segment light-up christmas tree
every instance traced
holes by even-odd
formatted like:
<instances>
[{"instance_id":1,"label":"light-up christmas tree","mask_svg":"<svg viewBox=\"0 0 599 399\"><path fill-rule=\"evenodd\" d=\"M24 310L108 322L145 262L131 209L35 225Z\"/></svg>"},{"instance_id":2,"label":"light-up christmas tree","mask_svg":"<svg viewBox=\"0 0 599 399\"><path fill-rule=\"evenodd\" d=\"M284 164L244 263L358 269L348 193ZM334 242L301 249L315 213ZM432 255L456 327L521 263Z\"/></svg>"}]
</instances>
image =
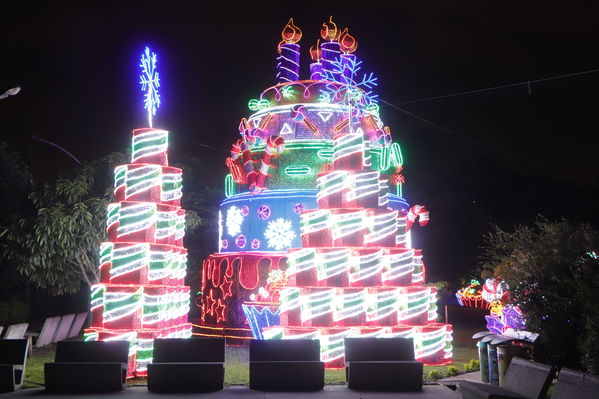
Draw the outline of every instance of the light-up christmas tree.
<instances>
[{"instance_id":1,"label":"light-up christmas tree","mask_svg":"<svg viewBox=\"0 0 599 399\"><path fill-rule=\"evenodd\" d=\"M281 339L302 337L320 340L322 359L328 367L343 367L343 337L413 337L417 358L430 365L451 362L451 325L436 323L436 289L424 285L425 273L421 250L411 248L410 228L417 219L422 226L428 222L428 212L421 205L410 207L402 197L403 161L399 145L392 142L390 130L380 120L375 89L377 78L361 72L362 64L354 54L358 42L345 30L340 32L331 20L320 30L323 43L311 49L310 80L299 80L300 31L291 19L283 30L277 62L277 84L249 102L253 115L242 119L239 128L240 136L225 163L231 169L225 180L226 199L221 203L220 218L219 253L210 255L203 264L201 319L196 331L201 335L221 335L233 338Z\"/></svg>"},{"instance_id":2,"label":"light-up christmas tree","mask_svg":"<svg viewBox=\"0 0 599 399\"><path fill-rule=\"evenodd\" d=\"M186 273L187 251L182 245L185 227L185 212L180 206L182 194L182 170L168 166L168 131L152 128L152 118L160 104L160 98L158 93L159 77L156 68L156 55L146 47L141 59L142 74L140 78L145 97L145 107L148 111L148 123L150 127L133 130L131 164L116 166L115 171L114 195L117 202L108 205L107 230L109 241L101 244L100 253L100 283L92 287L91 300L92 322L85 335L85 340L125 340L131 342L128 376L144 376L147 371L147 363L152 359L153 339L157 337L176 337L185 338L191 336L191 324L186 321L190 302L189 288L183 284Z\"/></svg>"}]
</instances>

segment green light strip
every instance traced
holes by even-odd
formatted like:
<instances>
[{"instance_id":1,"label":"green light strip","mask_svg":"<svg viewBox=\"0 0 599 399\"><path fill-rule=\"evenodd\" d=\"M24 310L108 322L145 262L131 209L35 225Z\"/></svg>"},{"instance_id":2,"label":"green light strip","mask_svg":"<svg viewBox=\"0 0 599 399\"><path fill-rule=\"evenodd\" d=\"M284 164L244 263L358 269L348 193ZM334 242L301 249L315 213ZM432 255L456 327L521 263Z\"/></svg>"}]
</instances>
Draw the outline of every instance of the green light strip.
<instances>
[{"instance_id":1,"label":"green light strip","mask_svg":"<svg viewBox=\"0 0 599 399\"><path fill-rule=\"evenodd\" d=\"M302 139L298 140L289 140L285 142L285 150L306 149L321 149L325 150L332 149L332 140L322 139ZM252 152L257 151L264 151L265 147L265 144L262 144L249 147Z\"/></svg>"},{"instance_id":2,"label":"green light strip","mask_svg":"<svg viewBox=\"0 0 599 399\"><path fill-rule=\"evenodd\" d=\"M289 176L303 176L308 175L312 173L312 168L306 165L292 165L294 166L289 166L285 168L285 173Z\"/></svg>"},{"instance_id":3,"label":"green light strip","mask_svg":"<svg viewBox=\"0 0 599 399\"><path fill-rule=\"evenodd\" d=\"M227 174L225 177L224 187L224 191L225 195L227 198L235 194L236 190L236 185L231 174Z\"/></svg>"}]
</instances>

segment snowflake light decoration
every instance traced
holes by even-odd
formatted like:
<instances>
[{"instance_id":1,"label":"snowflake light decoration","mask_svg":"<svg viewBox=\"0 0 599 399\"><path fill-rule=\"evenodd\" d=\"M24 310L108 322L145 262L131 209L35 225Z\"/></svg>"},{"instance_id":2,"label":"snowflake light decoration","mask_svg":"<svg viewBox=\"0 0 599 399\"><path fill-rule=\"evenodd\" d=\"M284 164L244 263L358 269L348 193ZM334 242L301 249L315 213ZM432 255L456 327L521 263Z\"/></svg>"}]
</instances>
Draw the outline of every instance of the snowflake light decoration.
<instances>
[{"instance_id":1,"label":"snowflake light decoration","mask_svg":"<svg viewBox=\"0 0 599 399\"><path fill-rule=\"evenodd\" d=\"M149 127L152 127L152 118L156 113L157 108L160 106L160 96L157 89L160 87L159 74L156 69L157 58L156 53L151 52L150 48L146 46L141 58L141 62L140 66L142 70L140 77L141 90L144 91L144 109L147 109L148 113L148 119Z\"/></svg>"},{"instance_id":2,"label":"snowflake light decoration","mask_svg":"<svg viewBox=\"0 0 599 399\"><path fill-rule=\"evenodd\" d=\"M374 94L373 90L378 84L378 78L372 73L358 73L362 68L362 61L358 61L354 56L347 58L338 58L330 63L333 65L332 71L324 70L324 80L328 81L326 88L331 98L343 98L343 100L348 106L352 117L362 116L366 112L367 106L378 103L378 94Z\"/></svg>"},{"instance_id":3,"label":"snowflake light decoration","mask_svg":"<svg viewBox=\"0 0 599 399\"><path fill-rule=\"evenodd\" d=\"M241 226L243 222L244 218L243 213L241 209L235 206L231 206L227 211L226 222L227 233L231 236L235 236L241 232Z\"/></svg>"},{"instance_id":4,"label":"snowflake light decoration","mask_svg":"<svg viewBox=\"0 0 599 399\"><path fill-rule=\"evenodd\" d=\"M281 218L269 222L265 230L264 235L267 240L268 247L276 250L280 250L291 247L292 240L297 236L292 229L292 225L291 221Z\"/></svg>"}]
</instances>

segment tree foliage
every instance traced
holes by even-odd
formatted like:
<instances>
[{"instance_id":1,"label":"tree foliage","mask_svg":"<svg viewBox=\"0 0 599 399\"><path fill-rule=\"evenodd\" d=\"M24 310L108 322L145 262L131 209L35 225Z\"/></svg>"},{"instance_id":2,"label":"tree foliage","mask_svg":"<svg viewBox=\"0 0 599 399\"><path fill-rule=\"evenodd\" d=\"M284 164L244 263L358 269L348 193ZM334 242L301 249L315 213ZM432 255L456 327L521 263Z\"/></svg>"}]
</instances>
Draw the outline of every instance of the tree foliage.
<instances>
[{"instance_id":1,"label":"tree foliage","mask_svg":"<svg viewBox=\"0 0 599 399\"><path fill-rule=\"evenodd\" d=\"M21 215L31 215L34 211L32 204L28 197L32 187L32 178L26 165L19 154L8 150L8 146L4 143L0 141L0 187L3 187L0 191L0 226L8 226L17 222ZM25 278L17 272L15 265L15 260L4 257L0 257L0 291L2 299L13 297L18 298L23 296L23 292L27 287L27 282ZM4 244L9 245L9 243L0 241L0 252ZM20 249L11 244L12 250Z\"/></svg>"},{"instance_id":2,"label":"tree foliage","mask_svg":"<svg viewBox=\"0 0 599 399\"><path fill-rule=\"evenodd\" d=\"M127 163L127 155L120 153L112 153L99 160L89 163L58 178L54 184L43 184L34 188L23 188L23 196L30 205L30 212L16 212L12 218L4 218L0 223L0 254L3 260L8 260L20 274L25 276L30 283L55 295L78 292L83 284L90 286L99 281L98 264L99 245L106 238L106 205L113 200L113 170L115 165ZM194 171L200 171L197 160L188 160L194 166L184 169L184 195L183 206L186 210L186 228L191 240L202 249L217 235L195 233L199 226L208 226L211 230L216 224L216 214L210 205L215 191L194 184ZM190 253L190 269L199 267L197 258L203 255L194 248Z\"/></svg>"},{"instance_id":3,"label":"tree foliage","mask_svg":"<svg viewBox=\"0 0 599 399\"><path fill-rule=\"evenodd\" d=\"M33 216L25 215L12 224L0 227L0 237L10 244L3 247L4 256L16 260L17 270L28 278L31 283L54 294L74 293L79 291L82 281L90 286L98 281L97 261L99 244L105 237L104 230L107 198L95 194L95 166L87 165L78 170L74 176L58 178L54 185L44 184L33 190L29 196L35 209Z\"/></svg>"},{"instance_id":4,"label":"tree foliage","mask_svg":"<svg viewBox=\"0 0 599 399\"><path fill-rule=\"evenodd\" d=\"M537 347L539 356L549 363L577 368L582 368L595 373L599 372L599 261L596 255L599 250L599 233L586 223L574 223L566 220L552 221L539 217L532 226L517 226L510 232L495 227L493 232L486 236L481 258L481 277L501 276L509 283L512 302L520 307L527 319L527 329L540 334Z\"/></svg>"}]
</instances>

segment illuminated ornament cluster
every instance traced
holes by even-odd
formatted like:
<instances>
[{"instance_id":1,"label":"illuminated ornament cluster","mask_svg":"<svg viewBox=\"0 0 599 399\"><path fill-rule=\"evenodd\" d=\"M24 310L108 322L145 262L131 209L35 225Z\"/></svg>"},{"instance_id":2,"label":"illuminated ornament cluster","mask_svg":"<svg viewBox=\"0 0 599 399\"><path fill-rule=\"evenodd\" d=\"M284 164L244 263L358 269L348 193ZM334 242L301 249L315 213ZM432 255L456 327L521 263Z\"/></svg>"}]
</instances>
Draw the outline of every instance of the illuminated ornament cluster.
<instances>
[{"instance_id":1,"label":"illuminated ornament cluster","mask_svg":"<svg viewBox=\"0 0 599 399\"><path fill-rule=\"evenodd\" d=\"M225 179L225 199L221 204L222 225L219 234L219 252L209 256L202 264L202 294L196 301L202 312L195 333L207 336L221 335L231 339L271 339L308 338L321 340L321 357L327 367L342 367L344 360L343 338L348 337L410 337L414 339L416 357L428 364L443 364L452 361L452 330L450 325L437 323L436 290L425 285L425 267L422 260L422 251L411 247L410 231L415 223L425 227L429 220L428 210L422 205L410 206L401 196L405 180L402 174L403 160L399 144L393 142L390 131L380 119L376 93L372 92L377 82L373 74L361 74L362 63L354 54L358 42L345 29L341 31L331 19L321 29L321 42L311 49L310 80L297 80L301 32L291 19L283 30L277 62L277 83L247 104L253 113L239 123L239 137L225 162L230 172Z\"/></svg>"},{"instance_id":2,"label":"illuminated ornament cluster","mask_svg":"<svg viewBox=\"0 0 599 399\"><path fill-rule=\"evenodd\" d=\"M468 286L461 289L456 293L458 303L462 306L476 307L489 309L489 315L485 316L487 330L495 334L506 335L521 339L526 339L534 341L538 335L524 330L526 326L525 319L518 306L508 304L509 300L509 286L501 277L487 278L482 286L478 280L472 280Z\"/></svg>"},{"instance_id":3,"label":"illuminated ornament cluster","mask_svg":"<svg viewBox=\"0 0 599 399\"><path fill-rule=\"evenodd\" d=\"M185 229L185 212L180 206L182 195L182 170L168 165L168 131L144 127L133 131L131 164L117 166L114 171L114 195L117 202L109 204L106 226L109 241L100 245L100 283L92 287L91 298L92 321L85 333L85 340L126 340L131 342L128 377L144 376L152 358L154 338L176 337L183 338L191 336L191 325L187 320L190 300L189 287L183 285L187 267L187 250L182 246ZM153 114L160 103L156 89L158 85L158 74L155 70L156 56L146 48L142 61L143 72L141 84L147 89L146 106Z\"/></svg>"},{"instance_id":4,"label":"illuminated ornament cluster","mask_svg":"<svg viewBox=\"0 0 599 399\"><path fill-rule=\"evenodd\" d=\"M460 306L473 307L488 309L490 307L490 303L483 298L481 289L481 285L479 281L475 279L472 279L469 285L461 289L456 293L456 297L458 302Z\"/></svg>"}]
</instances>

